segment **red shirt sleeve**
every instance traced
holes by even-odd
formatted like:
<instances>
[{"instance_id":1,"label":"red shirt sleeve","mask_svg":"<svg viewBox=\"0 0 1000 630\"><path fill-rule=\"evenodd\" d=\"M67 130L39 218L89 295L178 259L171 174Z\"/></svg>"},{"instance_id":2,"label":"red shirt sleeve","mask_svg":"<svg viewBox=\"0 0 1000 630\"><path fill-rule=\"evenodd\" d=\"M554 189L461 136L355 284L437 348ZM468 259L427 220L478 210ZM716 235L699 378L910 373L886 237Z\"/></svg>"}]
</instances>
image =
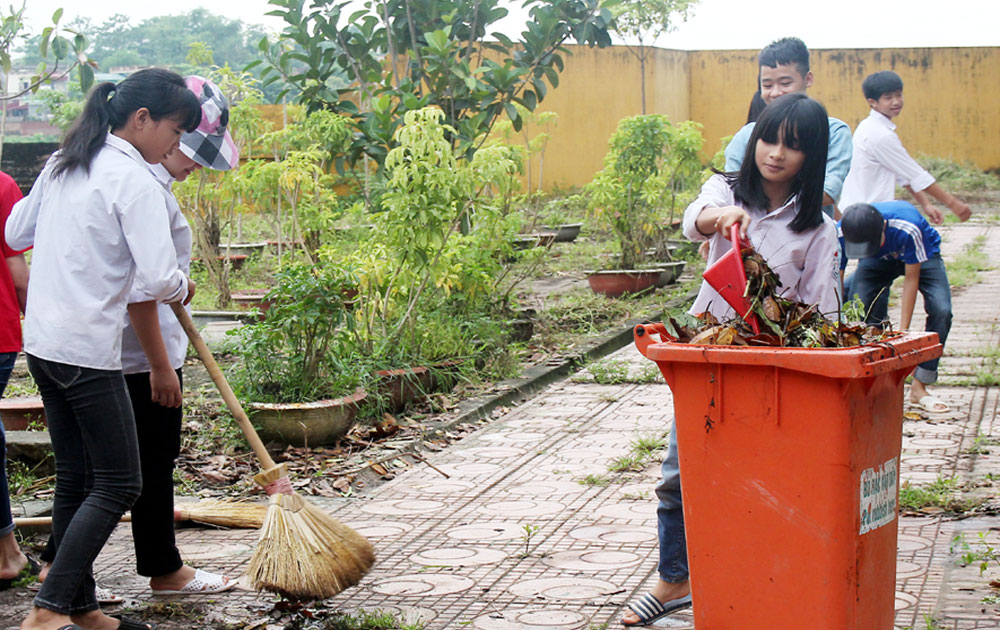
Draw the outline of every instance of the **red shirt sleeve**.
<instances>
[{"instance_id":1,"label":"red shirt sleeve","mask_svg":"<svg viewBox=\"0 0 1000 630\"><path fill-rule=\"evenodd\" d=\"M21 253L10 248L6 242L2 230L13 207L23 196L19 187L13 179L5 173L0 172L0 253L6 258L14 256Z\"/></svg>"}]
</instances>

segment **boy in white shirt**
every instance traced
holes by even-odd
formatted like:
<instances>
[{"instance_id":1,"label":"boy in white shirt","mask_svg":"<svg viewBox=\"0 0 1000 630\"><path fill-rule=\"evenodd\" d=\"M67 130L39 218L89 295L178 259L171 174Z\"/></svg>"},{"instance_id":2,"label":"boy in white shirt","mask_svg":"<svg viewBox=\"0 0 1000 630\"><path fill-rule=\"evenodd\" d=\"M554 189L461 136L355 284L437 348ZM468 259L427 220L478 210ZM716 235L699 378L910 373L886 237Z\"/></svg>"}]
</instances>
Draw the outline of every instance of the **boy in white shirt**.
<instances>
[{"instance_id":1,"label":"boy in white shirt","mask_svg":"<svg viewBox=\"0 0 1000 630\"><path fill-rule=\"evenodd\" d=\"M891 121L901 112L903 105L903 81L894 71L882 71L867 76L862 85L864 95L871 109L869 116L860 122L853 135L853 154L850 170L844 183L841 206L845 208L857 203L874 203L894 200L896 184L901 185L912 194L917 204L932 223L941 224L944 217L931 201L930 196L944 204L963 222L971 216L971 209L939 186L933 177L908 154L895 131L896 125Z\"/></svg>"}]
</instances>

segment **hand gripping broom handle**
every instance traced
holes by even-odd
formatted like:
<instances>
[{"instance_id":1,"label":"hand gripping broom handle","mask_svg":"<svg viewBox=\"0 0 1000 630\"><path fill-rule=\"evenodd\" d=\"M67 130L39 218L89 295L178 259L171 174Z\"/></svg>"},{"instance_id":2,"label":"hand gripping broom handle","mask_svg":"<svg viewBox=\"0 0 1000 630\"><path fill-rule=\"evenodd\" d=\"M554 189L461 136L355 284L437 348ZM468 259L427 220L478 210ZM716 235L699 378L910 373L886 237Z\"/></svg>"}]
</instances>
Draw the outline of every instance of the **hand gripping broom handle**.
<instances>
[{"instance_id":1,"label":"hand gripping broom handle","mask_svg":"<svg viewBox=\"0 0 1000 630\"><path fill-rule=\"evenodd\" d=\"M269 454L223 374L207 345L202 338L188 313L180 302L171 302L170 306L206 368L228 407L253 450L262 468L266 471L276 468L276 464Z\"/></svg>"}]
</instances>

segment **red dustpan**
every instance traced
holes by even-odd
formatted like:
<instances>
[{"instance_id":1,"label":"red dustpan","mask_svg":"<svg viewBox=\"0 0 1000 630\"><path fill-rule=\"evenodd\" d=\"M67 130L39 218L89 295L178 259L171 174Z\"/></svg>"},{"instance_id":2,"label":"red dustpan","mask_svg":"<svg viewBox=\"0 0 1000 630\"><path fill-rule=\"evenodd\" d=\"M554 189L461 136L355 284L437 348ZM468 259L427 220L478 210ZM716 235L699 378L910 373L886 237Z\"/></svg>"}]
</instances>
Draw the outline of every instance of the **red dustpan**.
<instances>
[{"instance_id":1,"label":"red dustpan","mask_svg":"<svg viewBox=\"0 0 1000 630\"><path fill-rule=\"evenodd\" d=\"M703 277L736 311L750 326L756 335L760 333L759 321L756 315L751 312L752 304L750 300L745 297L746 289L746 275L740 250L750 248L749 243L740 239L739 234L740 223L734 223L731 229L731 241L733 245L732 249L710 266L703 273Z\"/></svg>"}]
</instances>

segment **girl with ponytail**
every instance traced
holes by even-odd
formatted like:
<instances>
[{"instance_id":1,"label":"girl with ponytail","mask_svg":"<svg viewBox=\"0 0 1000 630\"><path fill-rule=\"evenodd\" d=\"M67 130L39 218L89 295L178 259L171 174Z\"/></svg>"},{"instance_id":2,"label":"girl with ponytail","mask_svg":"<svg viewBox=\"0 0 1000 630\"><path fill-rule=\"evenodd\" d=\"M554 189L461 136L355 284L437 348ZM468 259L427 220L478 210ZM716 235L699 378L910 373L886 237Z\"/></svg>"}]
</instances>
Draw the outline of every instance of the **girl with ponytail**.
<instances>
[{"instance_id":1,"label":"girl with ponytail","mask_svg":"<svg viewBox=\"0 0 1000 630\"><path fill-rule=\"evenodd\" d=\"M90 92L84 110L35 183L29 195L15 206L4 230L9 246L19 249L34 247L24 326L24 347L29 369L42 395L56 462L56 486L53 507L53 536L58 552L21 630L147 630L153 625L105 616L98 607L92 564L120 518L140 494L141 480L135 423L121 365L122 333L130 292L136 288L160 302L189 301L195 286L178 267L162 188L149 171L148 163L159 164L176 148L183 133L195 130L201 119L201 105L180 76L166 70L150 69L137 72L117 85L102 83Z\"/></svg>"}]
</instances>

